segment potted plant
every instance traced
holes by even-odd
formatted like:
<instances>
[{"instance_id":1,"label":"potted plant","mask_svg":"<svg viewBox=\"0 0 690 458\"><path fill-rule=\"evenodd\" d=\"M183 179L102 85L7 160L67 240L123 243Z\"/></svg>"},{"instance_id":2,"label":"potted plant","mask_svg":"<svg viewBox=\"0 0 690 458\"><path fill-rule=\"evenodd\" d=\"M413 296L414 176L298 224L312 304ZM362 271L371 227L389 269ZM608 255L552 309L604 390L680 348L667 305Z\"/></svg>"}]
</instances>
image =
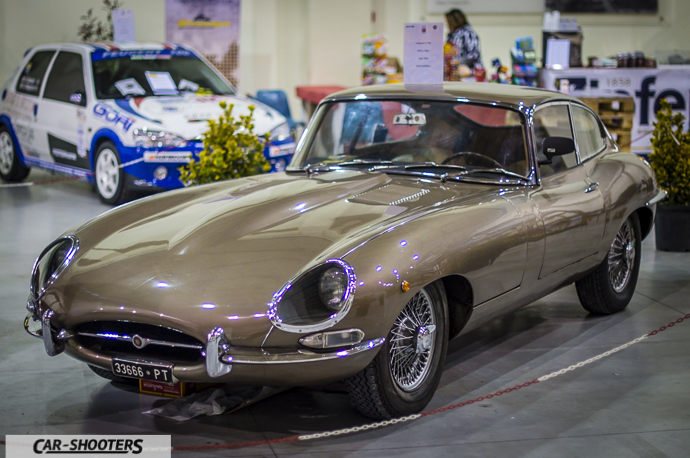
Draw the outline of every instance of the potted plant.
<instances>
[{"instance_id":1,"label":"potted plant","mask_svg":"<svg viewBox=\"0 0 690 458\"><path fill-rule=\"evenodd\" d=\"M208 121L209 130L203 136L204 149L199 154L199 158L179 168L182 182L187 186L198 185L211 182L255 175L267 172L271 169L263 154L264 145L268 138L268 134L260 136L254 133L253 114L255 106L249 105L249 114L239 116L239 120L232 116L233 105L222 101L219 106L225 111L216 121L212 119Z\"/></svg>"},{"instance_id":2,"label":"potted plant","mask_svg":"<svg viewBox=\"0 0 690 458\"><path fill-rule=\"evenodd\" d=\"M656 217L655 232L657 249L667 251L690 251L690 133L684 133L684 117L681 113L673 114L670 104L665 100L661 100L661 110L657 111L652 140L653 151L650 156L651 166L655 173L659 186L668 192L668 198L658 204Z\"/></svg>"}]
</instances>

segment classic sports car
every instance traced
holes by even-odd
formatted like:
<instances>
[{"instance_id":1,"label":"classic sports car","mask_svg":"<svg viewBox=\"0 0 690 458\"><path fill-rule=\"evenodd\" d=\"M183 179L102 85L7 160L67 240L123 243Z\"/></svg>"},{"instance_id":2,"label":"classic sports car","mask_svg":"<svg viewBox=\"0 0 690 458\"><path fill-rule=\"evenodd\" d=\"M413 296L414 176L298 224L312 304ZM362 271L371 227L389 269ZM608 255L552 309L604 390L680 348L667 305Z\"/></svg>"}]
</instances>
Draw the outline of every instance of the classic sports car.
<instances>
[{"instance_id":1,"label":"classic sports car","mask_svg":"<svg viewBox=\"0 0 690 458\"><path fill-rule=\"evenodd\" d=\"M129 189L162 190L183 187L177 167L187 163L204 148L200 137L207 129L207 120L220 117L220 100L234 105L233 115L246 114L250 105L255 105L254 118L257 134L270 133L270 143L263 151L273 171L282 171L291 159L295 145L285 117L270 107L236 94L236 89L198 53L192 49L170 44L108 43L83 44L66 43L37 46L29 50L17 70L0 91L0 178L9 181L22 181L33 166L64 174L83 177L94 183L101 201L111 204L127 201Z\"/></svg>"},{"instance_id":2,"label":"classic sports car","mask_svg":"<svg viewBox=\"0 0 690 458\"><path fill-rule=\"evenodd\" d=\"M310 385L345 380L355 406L373 418L387 418L419 411L430 401L439 381L449 340L574 282L583 307L592 313L608 314L624 310L633 295L640 265L640 241L650 233L658 201L664 198L646 161L620 150L595 114L576 99L549 91L485 84L454 84L423 88L388 85L353 89L331 95L321 103L298 145L295 157L286 172L216 183L153 196L107 212L58 238L37 259L32 274L25 329L43 340L49 356L64 351L104 376L273 386Z\"/></svg>"}]
</instances>

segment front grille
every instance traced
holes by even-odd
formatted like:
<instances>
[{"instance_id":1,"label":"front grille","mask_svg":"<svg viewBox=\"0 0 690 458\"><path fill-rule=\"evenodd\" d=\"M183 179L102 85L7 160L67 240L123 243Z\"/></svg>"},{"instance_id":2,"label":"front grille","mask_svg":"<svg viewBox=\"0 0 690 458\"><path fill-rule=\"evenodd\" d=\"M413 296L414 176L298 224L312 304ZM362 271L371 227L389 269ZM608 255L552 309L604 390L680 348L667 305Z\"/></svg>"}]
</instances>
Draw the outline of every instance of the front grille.
<instances>
[{"instance_id":1,"label":"front grille","mask_svg":"<svg viewBox=\"0 0 690 458\"><path fill-rule=\"evenodd\" d=\"M164 327L132 322L104 321L79 324L74 330L75 338L82 346L95 352L116 356L122 355L148 357L174 362L196 363L203 359L205 346L201 341L182 332Z\"/></svg>"}]
</instances>

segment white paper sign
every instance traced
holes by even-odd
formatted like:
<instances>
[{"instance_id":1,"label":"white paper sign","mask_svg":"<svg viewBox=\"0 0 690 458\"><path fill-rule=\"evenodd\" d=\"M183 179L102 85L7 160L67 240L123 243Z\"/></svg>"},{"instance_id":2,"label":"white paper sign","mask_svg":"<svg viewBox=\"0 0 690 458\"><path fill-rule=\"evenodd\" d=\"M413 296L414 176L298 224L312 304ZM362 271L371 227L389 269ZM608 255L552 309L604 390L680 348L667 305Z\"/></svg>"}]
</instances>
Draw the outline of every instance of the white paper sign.
<instances>
[{"instance_id":1,"label":"white paper sign","mask_svg":"<svg viewBox=\"0 0 690 458\"><path fill-rule=\"evenodd\" d=\"M131 95L129 94L141 95L145 94L145 90L141 86L136 80L135 78L128 78L121 80L114 83L115 87L119 90L122 95Z\"/></svg>"},{"instance_id":2,"label":"white paper sign","mask_svg":"<svg viewBox=\"0 0 690 458\"><path fill-rule=\"evenodd\" d=\"M404 84L443 84L443 23L406 23L404 34Z\"/></svg>"},{"instance_id":3,"label":"white paper sign","mask_svg":"<svg viewBox=\"0 0 690 458\"><path fill-rule=\"evenodd\" d=\"M558 69L569 68L570 48L571 43L569 40L553 39L547 40L547 45L546 68L554 68Z\"/></svg>"},{"instance_id":4,"label":"white paper sign","mask_svg":"<svg viewBox=\"0 0 690 458\"><path fill-rule=\"evenodd\" d=\"M113 9L112 15L114 42L131 42L136 41L135 37L134 14L132 9Z\"/></svg>"},{"instance_id":5,"label":"white paper sign","mask_svg":"<svg viewBox=\"0 0 690 458\"><path fill-rule=\"evenodd\" d=\"M146 71L145 75L153 92L156 94L177 94L177 87L171 75L167 72L160 72Z\"/></svg>"}]
</instances>

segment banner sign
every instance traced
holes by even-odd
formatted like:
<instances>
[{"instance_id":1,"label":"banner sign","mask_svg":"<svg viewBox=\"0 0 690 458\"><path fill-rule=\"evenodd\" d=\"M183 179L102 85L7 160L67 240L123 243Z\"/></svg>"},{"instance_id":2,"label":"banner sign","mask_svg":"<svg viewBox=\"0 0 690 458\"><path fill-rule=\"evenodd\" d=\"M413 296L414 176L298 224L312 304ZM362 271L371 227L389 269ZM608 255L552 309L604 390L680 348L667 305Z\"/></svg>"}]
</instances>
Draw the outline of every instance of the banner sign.
<instances>
[{"instance_id":1,"label":"banner sign","mask_svg":"<svg viewBox=\"0 0 690 458\"><path fill-rule=\"evenodd\" d=\"M406 23L404 31L404 65L403 78L405 84L443 84L443 52L444 40L442 23Z\"/></svg>"},{"instance_id":2,"label":"banner sign","mask_svg":"<svg viewBox=\"0 0 690 458\"><path fill-rule=\"evenodd\" d=\"M543 69L540 74L540 87L552 90L562 87L561 80L568 80L569 95L577 97L604 97L627 96L633 97L635 101L635 111L631 135L633 142L631 146L631 152L643 154L651 153L652 149L650 140L653 129L653 124L656 120L655 114L660 108L661 99L666 99L676 112L681 113L690 120L690 66L662 66L658 68L582 69L553 70Z\"/></svg>"},{"instance_id":3,"label":"banner sign","mask_svg":"<svg viewBox=\"0 0 690 458\"><path fill-rule=\"evenodd\" d=\"M118 436L108 435L6 435L6 458L25 458L57 454L65 458L87 456L91 457L119 455L134 456L141 458L171 458L171 435L122 435Z\"/></svg>"},{"instance_id":4,"label":"banner sign","mask_svg":"<svg viewBox=\"0 0 690 458\"><path fill-rule=\"evenodd\" d=\"M203 55L234 85L238 86L239 74L240 0L166 0L166 41L193 47Z\"/></svg>"}]
</instances>

